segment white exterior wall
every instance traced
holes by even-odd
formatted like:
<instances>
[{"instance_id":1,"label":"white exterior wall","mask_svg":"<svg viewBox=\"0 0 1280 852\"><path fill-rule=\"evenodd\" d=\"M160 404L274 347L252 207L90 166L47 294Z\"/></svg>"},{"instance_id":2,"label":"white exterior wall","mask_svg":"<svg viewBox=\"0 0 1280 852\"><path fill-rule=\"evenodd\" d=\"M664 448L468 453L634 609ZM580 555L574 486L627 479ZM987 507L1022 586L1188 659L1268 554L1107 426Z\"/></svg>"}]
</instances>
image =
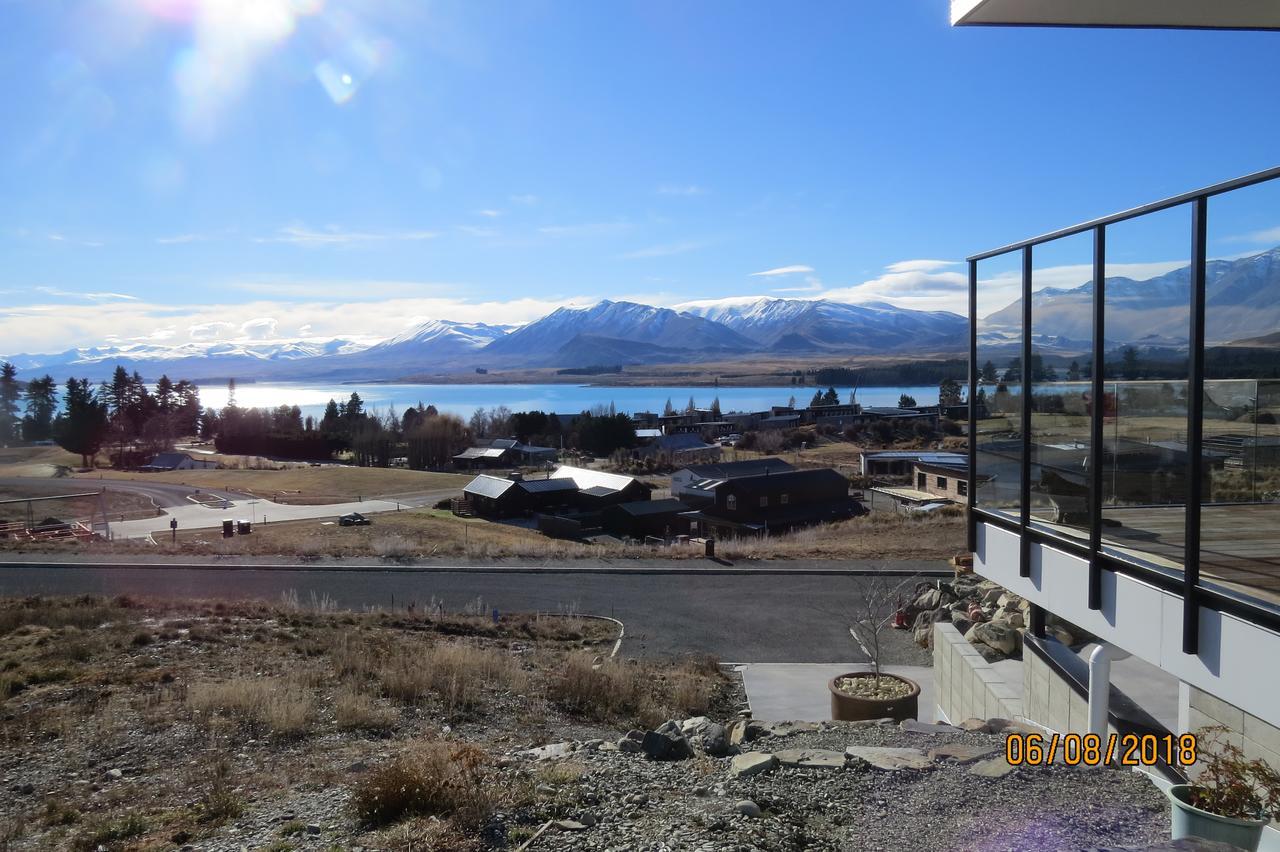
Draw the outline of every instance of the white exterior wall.
<instances>
[{"instance_id":1,"label":"white exterior wall","mask_svg":"<svg viewBox=\"0 0 1280 852\"><path fill-rule=\"evenodd\" d=\"M1137 579L1103 570L1101 610L1088 609L1088 562L1046 546L1032 543L1030 550L1030 577L1019 577L1019 535L984 523L978 523L974 571L1051 612L1177 677L1191 686L1214 695L1273 726L1280 723L1280 634L1205 607L1200 608L1200 654L1192 656L1181 653L1182 600Z\"/></svg>"}]
</instances>

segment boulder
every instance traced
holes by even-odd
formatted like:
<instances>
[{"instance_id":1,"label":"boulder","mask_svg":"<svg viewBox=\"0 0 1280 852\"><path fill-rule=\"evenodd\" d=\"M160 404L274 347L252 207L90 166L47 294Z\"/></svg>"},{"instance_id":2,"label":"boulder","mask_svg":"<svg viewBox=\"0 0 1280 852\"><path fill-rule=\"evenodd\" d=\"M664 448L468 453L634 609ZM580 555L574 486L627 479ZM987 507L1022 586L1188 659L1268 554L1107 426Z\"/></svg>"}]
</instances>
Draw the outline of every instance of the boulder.
<instances>
[{"instance_id":1,"label":"boulder","mask_svg":"<svg viewBox=\"0 0 1280 852\"><path fill-rule=\"evenodd\" d=\"M1062 644L1068 646L1074 645L1077 641L1075 636L1068 630L1057 623L1047 625L1046 630L1047 634Z\"/></svg>"},{"instance_id":2,"label":"boulder","mask_svg":"<svg viewBox=\"0 0 1280 852\"><path fill-rule=\"evenodd\" d=\"M933 628L929 625L918 627L913 630L913 641L922 648L928 649L932 647L932 640ZM927 613L922 613L922 615L927 615Z\"/></svg>"},{"instance_id":3,"label":"boulder","mask_svg":"<svg viewBox=\"0 0 1280 852\"><path fill-rule=\"evenodd\" d=\"M700 732L713 722L706 716L698 716L684 720L679 723L679 727L682 734L686 736L691 736Z\"/></svg>"},{"instance_id":4,"label":"boulder","mask_svg":"<svg viewBox=\"0 0 1280 852\"><path fill-rule=\"evenodd\" d=\"M982 597L981 601L983 605L992 606L996 605L1005 592L1000 586L995 586L985 591Z\"/></svg>"},{"instance_id":5,"label":"boulder","mask_svg":"<svg viewBox=\"0 0 1280 852\"><path fill-rule=\"evenodd\" d=\"M960 722L955 726L964 731L970 732L991 733L992 729L989 723L985 720L974 718L969 718Z\"/></svg>"},{"instance_id":6,"label":"boulder","mask_svg":"<svg viewBox=\"0 0 1280 852\"><path fill-rule=\"evenodd\" d=\"M952 620L953 610L945 606L941 606L931 613L931 623L949 622Z\"/></svg>"},{"instance_id":7,"label":"boulder","mask_svg":"<svg viewBox=\"0 0 1280 852\"><path fill-rule=\"evenodd\" d=\"M691 739L691 744L700 749L709 756L718 757L726 756L729 751L729 744L728 735L725 727L716 723L710 723Z\"/></svg>"},{"instance_id":8,"label":"boulder","mask_svg":"<svg viewBox=\"0 0 1280 852\"><path fill-rule=\"evenodd\" d=\"M679 726L673 722L667 722L654 731L647 732L641 742L641 748L648 758L653 760L668 761L683 760L693 756L693 751L687 739L680 733Z\"/></svg>"},{"instance_id":9,"label":"boulder","mask_svg":"<svg viewBox=\"0 0 1280 852\"><path fill-rule=\"evenodd\" d=\"M970 631L977 640L1007 655L1017 652L1019 636L1016 629L1003 622L993 621L975 625Z\"/></svg>"},{"instance_id":10,"label":"boulder","mask_svg":"<svg viewBox=\"0 0 1280 852\"><path fill-rule=\"evenodd\" d=\"M977 762L970 767L969 773L976 776L990 778L1001 778L1011 773L1015 767L1008 762L1003 755L999 755Z\"/></svg>"},{"instance_id":11,"label":"boulder","mask_svg":"<svg viewBox=\"0 0 1280 852\"><path fill-rule=\"evenodd\" d=\"M963 634L967 633L974 624L966 615L955 615L953 610L953 616L951 621L955 628Z\"/></svg>"},{"instance_id":12,"label":"boulder","mask_svg":"<svg viewBox=\"0 0 1280 852\"><path fill-rule=\"evenodd\" d=\"M577 750L577 744L573 742L562 742L536 747L522 752L523 756L536 760L557 760L568 756Z\"/></svg>"},{"instance_id":13,"label":"boulder","mask_svg":"<svg viewBox=\"0 0 1280 852\"><path fill-rule=\"evenodd\" d=\"M973 646L983 658L986 663L993 663L1006 659L1006 655L1000 651L991 647L981 642L977 642Z\"/></svg>"},{"instance_id":14,"label":"boulder","mask_svg":"<svg viewBox=\"0 0 1280 852\"><path fill-rule=\"evenodd\" d=\"M752 801L744 799L735 803L734 808L737 813L750 818L758 818L762 815L762 811L759 805Z\"/></svg>"},{"instance_id":15,"label":"boulder","mask_svg":"<svg viewBox=\"0 0 1280 852\"><path fill-rule=\"evenodd\" d=\"M733 722L728 728L729 745L739 745L745 742L751 742L767 734L768 730L766 724L754 719L744 719Z\"/></svg>"},{"instance_id":16,"label":"boulder","mask_svg":"<svg viewBox=\"0 0 1280 852\"><path fill-rule=\"evenodd\" d=\"M942 602L942 595L939 589L934 588L926 591L916 598L913 605L914 609L926 611L930 611L939 607Z\"/></svg>"},{"instance_id":17,"label":"boulder","mask_svg":"<svg viewBox=\"0 0 1280 852\"><path fill-rule=\"evenodd\" d=\"M749 777L766 773L772 771L778 767L778 759L773 754L762 752L747 752L734 756L731 761L729 771L731 776L740 778Z\"/></svg>"}]
</instances>

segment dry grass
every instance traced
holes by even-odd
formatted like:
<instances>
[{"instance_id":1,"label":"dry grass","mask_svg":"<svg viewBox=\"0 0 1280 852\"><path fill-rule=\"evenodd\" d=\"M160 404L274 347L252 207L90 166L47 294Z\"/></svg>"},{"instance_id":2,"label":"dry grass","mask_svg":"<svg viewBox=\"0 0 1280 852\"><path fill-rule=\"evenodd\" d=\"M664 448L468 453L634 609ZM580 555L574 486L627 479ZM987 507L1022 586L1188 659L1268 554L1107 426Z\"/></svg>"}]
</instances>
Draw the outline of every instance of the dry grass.
<instances>
[{"instance_id":1,"label":"dry grass","mask_svg":"<svg viewBox=\"0 0 1280 852\"><path fill-rule=\"evenodd\" d=\"M472 477L466 475L397 469L328 466L319 468L295 467L280 470L258 470L248 469L165 471L145 474L104 470L88 475L96 482L101 477L107 480L128 480L188 485L195 489L215 489L273 497L279 494L285 502L347 502L362 498L447 490L460 491Z\"/></svg>"},{"instance_id":2,"label":"dry grass","mask_svg":"<svg viewBox=\"0 0 1280 852\"><path fill-rule=\"evenodd\" d=\"M351 730L383 731L393 728L400 721L400 716L395 710L380 703L374 698L361 692L350 684L342 686L334 697L333 706L335 722L340 729Z\"/></svg>"},{"instance_id":3,"label":"dry grass","mask_svg":"<svg viewBox=\"0 0 1280 852\"><path fill-rule=\"evenodd\" d=\"M572 655L560 665L548 682L547 693L550 700L570 714L600 721L654 726L668 719L705 714L711 706L716 682L721 676L714 663L703 660L689 660L674 666L654 666L648 664L610 660L598 662L586 654Z\"/></svg>"},{"instance_id":4,"label":"dry grass","mask_svg":"<svg viewBox=\"0 0 1280 852\"><path fill-rule=\"evenodd\" d=\"M206 724L213 724L215 720L228 719L253 731L263 731L277 737L299 736L306 731L315 713L315 698L308 686L293 678L237 678L228 681L196 683L189 688L187 700L190 708L199 720Z\"/></svg>"},{"instance_id":5,"label":"dry grass","mask_svg":"<svg viewBox=\"0 0 1280 852\"><path fill-rule=\"evenodd\" d=\"M481 825L493 811L496 803L485 777L486 754L471 745L428 742L411 746L389 762L373 770L356 788L351 804L361 822L370 826L384 826L412 816L446 816L459 825L473 829Z\"/></svg>"}]
</instances>

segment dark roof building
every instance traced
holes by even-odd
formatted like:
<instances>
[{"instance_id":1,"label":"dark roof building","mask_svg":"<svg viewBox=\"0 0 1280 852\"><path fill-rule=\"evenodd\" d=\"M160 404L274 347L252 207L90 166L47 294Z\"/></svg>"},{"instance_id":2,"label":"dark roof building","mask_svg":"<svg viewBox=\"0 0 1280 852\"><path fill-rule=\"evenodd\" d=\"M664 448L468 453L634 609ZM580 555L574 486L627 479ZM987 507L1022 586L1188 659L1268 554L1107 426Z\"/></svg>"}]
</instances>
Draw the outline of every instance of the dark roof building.
<instances>
[{"instance_id":1,"label":"dark roof building","mask_svg":"<svg viewBox=\"0 0 1280 852\"><path fill-rule=\"evenodd\" d=\"M832 468L794 470L719 480L704 480L695 491L704 498L684 501L699 503L698 507L685 515L703 532L716 537L760 534L846 518L864 512L860 503L849 496L849 481Z\"/></svg>"},{"instance_id":2,"label":"dark roof building","mask_svg":"<svg viewBox=\"0 0 1280 852\"><path fill-rule=\"evenodd\" d=\"M608 507L602 513L602 524L606 531L616 536L637 539L643 539L649 536L667 538L688 533L689 521L684 515L688 510L687 506L675 499L664 499L629 502Z\"/></svg>"}]
</instances>

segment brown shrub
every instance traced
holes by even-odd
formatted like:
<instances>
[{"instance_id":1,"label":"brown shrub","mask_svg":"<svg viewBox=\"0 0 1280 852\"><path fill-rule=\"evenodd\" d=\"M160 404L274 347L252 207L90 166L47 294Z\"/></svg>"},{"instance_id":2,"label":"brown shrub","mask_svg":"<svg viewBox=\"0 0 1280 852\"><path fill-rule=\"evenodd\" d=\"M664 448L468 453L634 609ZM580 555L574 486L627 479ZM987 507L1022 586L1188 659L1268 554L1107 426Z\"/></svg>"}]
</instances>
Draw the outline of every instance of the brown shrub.
<instances>
[{"instance_id":1,"label":"brown shrub","mask_svg":"<svg viewBox=\"0 0 1280 852\"><path fill-rule=\"evenodd\" d=\"M401 647L383 658L377 671L377 676L388 696L413 705L433 694L441 701L447 714L464 713L475 709L483 703L486 689L501 688L519 690L527 687L527 678L514 659L501 652L458 643L442 642L420 650L410 646Z\"/></svg>"},{"instance_id":2,"label":"brown shrub","mask_svg":"<svg viewBox=\"0 0 1280 852\"><path fill-rule=\"evenodd\" d=\"M572 715L599 721L621 721L652 725L668 719L704 714L710 709L722 677L716 663L708 658L691 659L674 666L663 666L608 660L597 665L588 654L575 654L553 668L547 686L548 698Z\"/></svg>"},{"instance_id":3,"label":"brown shrub","mask_svg":"<svg viewBox=\"0 0 1280 852\"><path fill-rule=\"evenodd\" d=\"M206 722L219 717L229 718L248 728L259 728L279 737L294 736L305 732L314 714L314 698L311 692L297 682L286 679L258 678L237 678L222 682L193 684L188 691L187 699L189 707Z\"/></svg>"},{"instance_id":4,"label":"brown shrub","mask_svg":"<svg viewBox=\"0 0 1280 852\"><path fill-rule=\"evenodd\" d=\"M373 699L348 685L341 688L336 695L334 701L335 722L341 729L384 730L394 727L399 720L399 714L393 709L383 706Z\"/></svg>"},{"instance_id":5,"label":"brown shrub","mask_svg":"<svg viewBox=\"0 0 1280 852\"><path fill-rule=\"evenodd\" d=\"M475 829L483 823L495 809L495 800L484 776L485 754L476 747L464 744L428 743L410 748L388 763L371 771L356 787L351 803L357 816L366 826L384 826L412 816L434 816L450 818L458 826Z\"/></svg>"}]
</instances>

